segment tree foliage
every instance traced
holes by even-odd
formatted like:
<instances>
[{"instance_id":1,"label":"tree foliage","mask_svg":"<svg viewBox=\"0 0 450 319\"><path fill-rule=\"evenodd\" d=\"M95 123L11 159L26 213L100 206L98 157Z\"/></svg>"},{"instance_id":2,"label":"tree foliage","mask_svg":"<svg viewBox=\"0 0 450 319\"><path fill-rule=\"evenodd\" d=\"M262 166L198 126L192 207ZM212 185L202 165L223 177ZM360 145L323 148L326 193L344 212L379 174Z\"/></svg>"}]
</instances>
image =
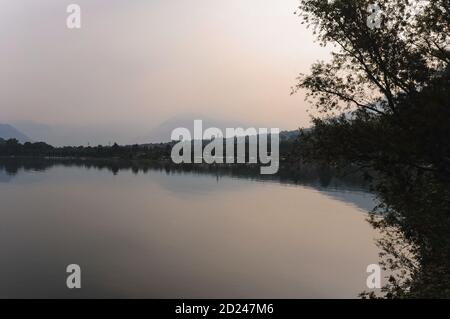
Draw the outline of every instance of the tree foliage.
<instances>
[{"instance_id":1,"label":"tree foliage","mask_svg":"<svg viewBox=\"0 0 450 319\"><path fill-rule=\"evenodd\" d=\"M301 1L298 14L314 32L320 44L334 48L330 62L319 61L312 66L310 74L300 75L294 91L306 89L308 98L321 115L313 119L315 129L302 135L302 156L307 160L319 160L336 165L343 163L353 163L366 170L368 178L373 177L369 172L377 172L373 184L382 203L374 212L371 223L386 234L379 244L384 250L382 262L393 273L384 289L384 297L450 297L450 92L450 0L421 1L393 0L376 1L381 9L381 28L375 28L369 23L372 13L368 8L372 1L362 0L329 2L322 0Z\"/></svg>"}]
</instances>

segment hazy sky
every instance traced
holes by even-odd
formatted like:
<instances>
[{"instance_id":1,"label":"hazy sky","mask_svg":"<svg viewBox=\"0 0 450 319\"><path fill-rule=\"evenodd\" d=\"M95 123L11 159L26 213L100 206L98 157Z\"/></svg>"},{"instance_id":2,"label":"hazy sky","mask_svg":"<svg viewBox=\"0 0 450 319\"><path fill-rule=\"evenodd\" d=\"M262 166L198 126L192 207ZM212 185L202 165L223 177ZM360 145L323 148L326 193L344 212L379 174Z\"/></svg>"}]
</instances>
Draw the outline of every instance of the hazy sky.
<instances>
[{"instance_id":1,"label":"hazy sky","mask_svg":"<svg viewBox=\"0 0 450 319\"><path fill-rule=\"evenodd\" d=\"M210 118L228 119L254 125L292 129L308 124L307 106L303 94L290 97L290 89L299 73L308 71L311 64L318 59L328 59L328 51L313 43L311 31L305 28L294 14L299 0L69 0L0 0L0 123L30 122L69 127L109 129L118 136L126 134L128 138L144 134L162 122L184 113L201 114ZM66 26L66 6L72 3L80 4L82 11L82 29L69 31Z\"/></svg>"}]
</instances>

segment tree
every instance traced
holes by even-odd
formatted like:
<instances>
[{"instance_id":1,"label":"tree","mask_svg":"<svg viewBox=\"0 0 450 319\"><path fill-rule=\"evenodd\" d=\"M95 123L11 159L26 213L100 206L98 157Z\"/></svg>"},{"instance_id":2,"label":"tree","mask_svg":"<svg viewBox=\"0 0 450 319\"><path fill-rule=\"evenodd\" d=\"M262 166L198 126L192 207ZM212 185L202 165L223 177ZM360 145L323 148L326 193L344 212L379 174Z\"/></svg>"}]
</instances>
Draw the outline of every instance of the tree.
<instances>
[{"instance_id":1,"label":"tree","mask_svg":"<svg viewBox=\"0 0 450 319\"><path fill-rule=\"evenodd\" d=\"M299 15L307 25L313 29L320 45L334 47L331 62L315 62L309 75L300 75L294 91L307 90L307 96L321 115L313 118L314 130L303 133L301 139L302 156L307 160L319 160L335 165L342 163L353 163L364 169L368 178L375 177L373 185L382 204L373 212L371 223L385 233L387 237L379 243L385 251L383 256L384 264L394 274L384 289L386 297L450 297L450 104L449 86L450 82L450 0L420 1L423 7L418 7L419 1L397 0L380 0L377 7L367 0L342 1L306 0L299 5ZM379 29L373 19L380 19ZM382 10L374 13L373 8Z\"/></svg>"}]
</instances>

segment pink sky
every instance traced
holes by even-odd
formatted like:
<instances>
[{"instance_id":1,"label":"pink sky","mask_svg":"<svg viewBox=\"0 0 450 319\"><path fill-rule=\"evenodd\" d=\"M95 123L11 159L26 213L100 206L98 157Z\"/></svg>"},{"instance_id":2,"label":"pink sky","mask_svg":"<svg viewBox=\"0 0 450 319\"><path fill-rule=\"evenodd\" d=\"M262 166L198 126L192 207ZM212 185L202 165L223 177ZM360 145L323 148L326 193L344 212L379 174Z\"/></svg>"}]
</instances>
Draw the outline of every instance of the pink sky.
<instances>
[{"instance_id":1,"label":"pink sky","mask_svg":"<svg viewBox=\"0 0 450 319\"><path fill-rule=\"evenodd\" d=\"M309 124L308 107L302 94L290 97L290 89L299 73L307 72L314 61L328 58L330 52L314 43L311 31L306 29L294 14L299 0L176 0L172 1L146 0L0 0L0 23L0 122L33 122L53 125L115 127L118 134L138 135L175 116L186 113L201 114L211 118L230 119L254 125L292 129ZM78 3L82 9L82 30L67 30L66 25L66 6L71 3Z\"/></svg>"}]
</instances>

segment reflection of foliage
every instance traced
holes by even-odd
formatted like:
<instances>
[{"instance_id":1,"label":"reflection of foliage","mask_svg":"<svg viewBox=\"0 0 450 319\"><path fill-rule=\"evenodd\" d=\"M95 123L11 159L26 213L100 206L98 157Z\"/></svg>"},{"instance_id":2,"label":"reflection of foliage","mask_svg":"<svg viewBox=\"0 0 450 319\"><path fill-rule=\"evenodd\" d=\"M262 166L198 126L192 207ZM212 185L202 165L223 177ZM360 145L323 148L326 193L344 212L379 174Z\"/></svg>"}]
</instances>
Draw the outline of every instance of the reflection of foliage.
<instances>
[{"instance_id":1,"label":"reflection of foliage","mask_svg":"<svg viewBox=\"0 0 450 319\"><path fill-rule=\"evenodd\" d=\"M323 166L299 163L282 165L277 175L261 175L258 165L223 165L173 164L169 162L161 161L110 159L45 158L37 157L26 157L4 158L0 158L0 173L3 169L10 175L16 175L20 170L29 171L44 171L56 166L69 167L81 167L89 169L107 170L116 175L121 171L131 171L135 174L151 171L161 171L167 174L182 174L211 175L219 177L226 176L246 179L258 181L268 181L279 182L284 184L307 185L316 188L324 189L325 188L355 191L370 192L369 185L360 174L355 174L352 170L344 169L348 174L342 176L342 168L338 170ZM326 176L325 184L323 176Z\"/></svg>"},{"instance_id":2,"label":"reflection of foliage","mask_svg":"<svg viewBox=\"0 0 450 319\"><path fill-rule=\"evenodd\" d=\"M450 232L450 218L449 213L450 199L449 183L434 179L430 172L406 182L393 179L382 183L384 188L389 187L389 189L381 189L380 194L383 204L377 209L384 214L384 219L379 219L373 216L371 221L375 227L382 230L385 236L379 243L386 253L382 256L387 268L395 271L397 276L390 281L391 286L386 289L389 297L440 297L444 298L450 296Z\"/></svg>"},{"instance_id":3,"label":"reflection of foliage","mask_svg":"<svg viewBox=\"0 0 450 319\"><path fill-rule=\"evenodd\" d=\"M390 298L419 297L450 297L450 90L450 0L430 1L412 16L414 1L400 0L379 0L379 4L389 22L378 29L371 29L367 24L367 8L371 0L336 1L331 5L321 0L304 0L300 6L300 15L309 26L313 27L319 41L324 45L334 44L337 49L329 63L319 62L313 65L311 75L301 75L296 90L306 89L316 108L325 116L314 119L314 130L303 134L301 148L303 159L325 162L332 165L351 162L364 170L367 177L372 180L381 203L370 221L385 235L379 244L383 249L383 265L393 273L384 289L384 296ZM376 297L373 293L364 296Z\"/></svg>"}]
</instances>

